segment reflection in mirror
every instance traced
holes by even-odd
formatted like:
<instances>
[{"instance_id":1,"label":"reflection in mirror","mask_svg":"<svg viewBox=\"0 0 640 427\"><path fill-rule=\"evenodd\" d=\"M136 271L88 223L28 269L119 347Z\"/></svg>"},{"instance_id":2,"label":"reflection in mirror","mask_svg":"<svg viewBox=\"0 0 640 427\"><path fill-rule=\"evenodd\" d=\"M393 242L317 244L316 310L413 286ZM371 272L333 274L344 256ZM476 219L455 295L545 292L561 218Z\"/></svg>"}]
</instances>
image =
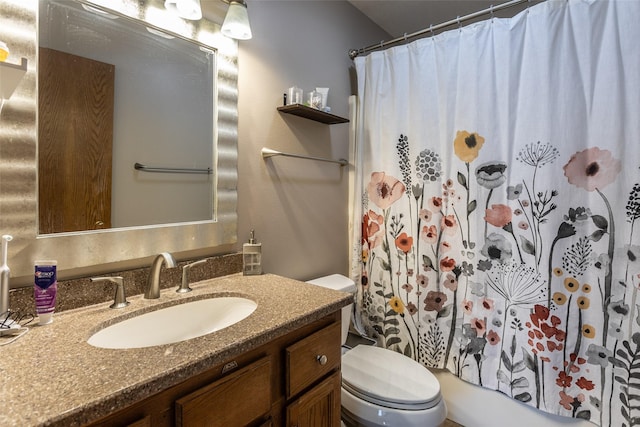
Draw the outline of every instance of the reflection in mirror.
<instances>
[{"instance_id":1,"label":"reflection in mirror","mask_svg":"<svg viewBox=\"0 0 640 427\"><path fill-rule=\"evenodd\" d=\"M214 51L144 24L140 21L105 13L91 6L70 1L49 0L40 2L38 123L39 234L151 225L213 219L214 175L214 109L216 57ZM133 168L137 162L152 169Z\"/></svg>"}]
</instances>

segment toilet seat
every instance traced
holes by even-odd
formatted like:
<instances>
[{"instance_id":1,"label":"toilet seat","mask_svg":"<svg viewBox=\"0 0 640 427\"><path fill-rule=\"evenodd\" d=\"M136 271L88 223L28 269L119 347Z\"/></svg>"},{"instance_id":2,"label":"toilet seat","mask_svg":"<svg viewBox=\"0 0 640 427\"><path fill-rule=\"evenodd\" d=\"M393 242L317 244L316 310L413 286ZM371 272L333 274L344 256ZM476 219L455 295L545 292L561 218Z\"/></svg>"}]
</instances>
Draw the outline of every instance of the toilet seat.
<instances>
[{"instance_id":1,"label":"toilet seat","mask_svg":"<svg viewBox=\"0 0 640 427\"><path fill-rule=\"evenodd\" d=\"M343 388L364 401L385 407L404 410L425 410L435 406L441 401L440 386L436 377L428 370L417 362L397 352L373 346L358 345L346 353L342 358L342 384Z\"/></svg>"}]
</instances>

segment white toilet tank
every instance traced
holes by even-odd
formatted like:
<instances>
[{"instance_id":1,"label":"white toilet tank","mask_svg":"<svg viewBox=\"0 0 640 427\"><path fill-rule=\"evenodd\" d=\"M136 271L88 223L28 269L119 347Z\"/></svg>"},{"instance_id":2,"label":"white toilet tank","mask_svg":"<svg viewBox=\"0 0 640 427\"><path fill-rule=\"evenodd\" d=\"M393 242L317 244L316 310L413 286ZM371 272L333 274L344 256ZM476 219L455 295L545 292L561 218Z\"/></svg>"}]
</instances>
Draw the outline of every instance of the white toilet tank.
<instances>
[{"instance_id":1,"label":"white toilet tank","mask_svg":"<svg viewBox=\"0 0 640 427\"><path fill-rule=\"evenodd\" d=\"M339 274L330 275L321 277L307 281L307 283L339 291L355 294L356 288L354 281L347 277ZM342 308L342 320L341 324L342 328L342 345L346 343L348 331L349 329L353 304L349 304L348 306Z\"/></svg>"}]
</instances>

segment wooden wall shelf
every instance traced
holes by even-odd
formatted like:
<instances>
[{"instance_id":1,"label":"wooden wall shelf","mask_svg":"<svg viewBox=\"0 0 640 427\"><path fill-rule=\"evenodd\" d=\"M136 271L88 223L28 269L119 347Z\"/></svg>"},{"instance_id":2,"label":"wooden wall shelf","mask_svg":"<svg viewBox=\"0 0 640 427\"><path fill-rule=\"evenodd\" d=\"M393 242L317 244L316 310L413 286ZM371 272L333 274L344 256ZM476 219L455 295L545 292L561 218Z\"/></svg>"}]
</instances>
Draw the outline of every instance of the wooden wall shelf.
<instances>
[{"instance_id":1,"label":"wooden wall shelf","mask_svg":"<svg viewBox=\"0 0 640 427\"><path fill-rule=\"evenodd\" d=\"M27 68L27 58L22 58L20 65L17 65L4 62L0 62L0 98L5 99L9 99L22 78L26 72Z\"/></svg>"},{"instance_id":2,"label":"wooden wall shelf","mask_svg":"<svg viewBox=\"0 0 640 427\"><path fill-rule=\"evenodd\" d=\"M326 124L330 124L348 123L350 120L345 118L300 104L292 104L290 105L282 106L277 108L280 112L294 115Z\"/></svg>"}]
</instances>

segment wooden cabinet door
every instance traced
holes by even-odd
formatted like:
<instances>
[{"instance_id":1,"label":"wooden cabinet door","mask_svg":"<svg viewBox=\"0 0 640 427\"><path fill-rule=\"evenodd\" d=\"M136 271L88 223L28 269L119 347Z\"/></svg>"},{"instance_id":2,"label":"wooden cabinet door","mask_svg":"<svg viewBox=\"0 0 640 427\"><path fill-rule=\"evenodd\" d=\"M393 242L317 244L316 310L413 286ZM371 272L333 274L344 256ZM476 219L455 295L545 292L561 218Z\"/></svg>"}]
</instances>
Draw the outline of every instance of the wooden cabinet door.
<instances>
[{"instance_id":1,"label":"wooden cabinet door","mask_svg":"<svg viewBox=\"0 0 640 427\"><path fill-rule=\"evenodd\" d=\"M45 234L111 228L112 158L113 120L115 66L47 48L39 48L38 78L39 103L38 132L39 232Z\"/></svg>"},{"instance_id":2,"label":"wooden cabinet door","mask_svg":"<svg viewBox=\"0 0 640 427\"><path fill-rule=\"evenodd\" d=\"M339 371L334 373L312 389L288 405L287 410L287 427L334 427L340 425L340 420L341 402L340 398L341 388L341 375Z\"/></svg>"},{"instance_id":3,"label":"wooden cabinet door","mask_svg":"<svg viewBox=\"0 0 640 427\"><path fill-rule=\"evenodd\" d=\"M245 426L254 423L259 419L268 415L271 408L271 361L266 357L237 371L176 401L176 427L216 427Z\"/></svg>"}]
</instances>

